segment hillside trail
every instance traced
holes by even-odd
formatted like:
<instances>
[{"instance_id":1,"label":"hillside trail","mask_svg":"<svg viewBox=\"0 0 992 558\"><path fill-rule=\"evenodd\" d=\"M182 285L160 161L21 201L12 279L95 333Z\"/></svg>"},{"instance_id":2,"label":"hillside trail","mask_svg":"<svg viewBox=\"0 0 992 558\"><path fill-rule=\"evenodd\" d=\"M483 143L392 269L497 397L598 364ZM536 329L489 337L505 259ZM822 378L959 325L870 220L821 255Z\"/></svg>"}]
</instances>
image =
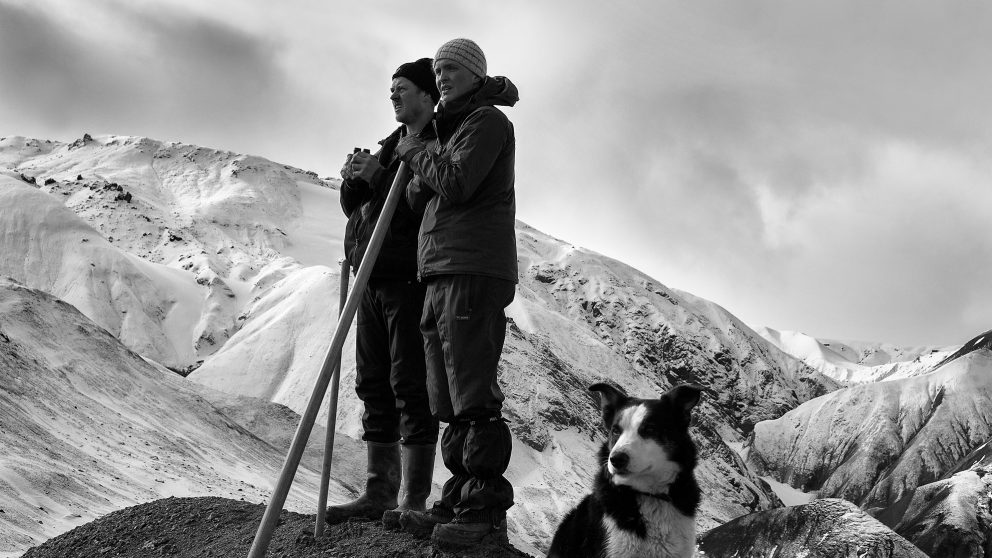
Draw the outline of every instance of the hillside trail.
<instances>
[{"instance_id":1,"label":"hillside trail","mask_svg":"<svg viewBox=\"0 0 992 558\"><path fill-rule=\"evenodd\" d=\"M78 527L27 551L21 558L229 558L247 556L265 509L264 505L216 497L166 498L120 510ZM437 551L429 542L405 533L384 530L379 522L354 520L326 528L324 537L314 538L313 533L315 516L283 511L267 552L270 558L534 558L513 548L487 546L456 554Z\"/></svg>"}]
</instances>

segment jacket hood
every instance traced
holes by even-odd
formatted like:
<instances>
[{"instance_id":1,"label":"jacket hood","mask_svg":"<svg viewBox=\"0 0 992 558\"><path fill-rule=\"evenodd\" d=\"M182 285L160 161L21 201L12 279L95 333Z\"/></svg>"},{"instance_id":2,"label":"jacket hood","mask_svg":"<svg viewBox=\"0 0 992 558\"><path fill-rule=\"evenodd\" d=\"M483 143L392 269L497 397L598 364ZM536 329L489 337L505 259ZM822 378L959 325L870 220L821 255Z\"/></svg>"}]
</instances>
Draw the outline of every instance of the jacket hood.
<instances>
[{"instance_id":1,"label":"jacket hood","mask_svg":"<svg viewBox=\"0 0 992 558\"><path fill-rule=\"evenodd\" d=\"M518 91L516 87L508 78L501 76L491 77L487 76L479 90L470 97L476 102L476 106L489 105L508 106L512 107L519 99Z\"/></svg>"},{"instance_id":2,"label":"jacket hood","mask_svg":"<svg viewBox=\"0 0 992 558\"><path fill-rule=\"evenodd\" d=\"M479 88L472 93L453 101L440 104L437 110L438 120L447 121L452 119L456 120L482 106L514 106L519 99L517 87L507 78L502 76L491 77L487 76Z\"/></svg>"}]
</instances>

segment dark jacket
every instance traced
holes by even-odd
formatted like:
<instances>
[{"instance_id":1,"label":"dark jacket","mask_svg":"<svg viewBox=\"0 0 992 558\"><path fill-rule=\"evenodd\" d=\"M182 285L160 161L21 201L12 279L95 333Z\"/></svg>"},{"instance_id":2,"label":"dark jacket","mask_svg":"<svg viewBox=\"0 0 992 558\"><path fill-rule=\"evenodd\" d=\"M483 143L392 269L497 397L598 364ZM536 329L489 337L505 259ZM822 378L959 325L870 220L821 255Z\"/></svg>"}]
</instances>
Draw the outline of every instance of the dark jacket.
<instances>
[{"instance_id":1,"label":"dark jacket","mask_svg":"<svg viewBox=\"0 0 992 558\"><path fill-rule=\"evenodd\" d=\"M345 235L345 255L355 274L361 263L401 160L395 156L395 146L406 130L402 125L389 136L380 142L380 147L375 156L383 168L374 175L370 184L359 178L343 181L340 194L341 207L348 218ZM397 207L371 274L371 278L414 280L417 276L417 238L422 214L413 211L406 203L400 202ZM426 126L419 136L426 141L433 139L435 130Z\"/></svg>"},{"instance_id":2,"label":"dark jacket","mask_svg":"<svg viewBox=\"0 0 992 558\"><path fill-rule=\"evenodd\" d=\"M515 141L513 125L495 105L513 106L518 99L516 87L504 77L487 77L477 92L439 107L434 123L438 139L436 146L406 154L411 170L417 175L407 189L408 201L415 208L425 207L420 229L418 252L419 273L422 278L443 274L468 274L489 276L517 282L514 173L515 159Z\"/></svg>"}]
</instances>

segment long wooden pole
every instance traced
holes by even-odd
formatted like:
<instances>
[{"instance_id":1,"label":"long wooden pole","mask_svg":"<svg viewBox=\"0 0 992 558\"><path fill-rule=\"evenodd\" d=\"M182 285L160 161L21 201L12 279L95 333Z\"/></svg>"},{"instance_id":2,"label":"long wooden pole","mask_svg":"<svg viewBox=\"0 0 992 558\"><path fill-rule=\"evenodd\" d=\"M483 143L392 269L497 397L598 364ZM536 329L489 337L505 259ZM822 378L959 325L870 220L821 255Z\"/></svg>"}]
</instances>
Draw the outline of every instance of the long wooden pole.
<instances>
[{"instance_id":1,"label":"long wooden pole","mask_svg":"<svg viewBox=\"0 0 992 558\"><path fill-rule=\"evenodd\" d=\"M335 359L339 358L352 320L364 291L397 205L405 188L407 169L406 164L401 162L376 225L355 279L355 285L339 318L336 329L312 394L297 429L272 496L261 521L247 558L263 558L266 552L295 475L332 374Z\"/></svg>"},{"instance_id":2,"label":"long wooden pole","mask_svg":"<svg viewBox=\"0 0 992 558\"><path fill-rule=\"evenodd\" d=\"M330 388L330 395L321 476L314 532L314 536L318 538L323 536L325 524L326 510L330 473L332 468L333 450L335 435L341 364L341 354L339 353L335 359ZM346 258L341 261L340 276L339 316L341 315L347 302L350 271L350 265Z\"/></svg>"}]
</instances>

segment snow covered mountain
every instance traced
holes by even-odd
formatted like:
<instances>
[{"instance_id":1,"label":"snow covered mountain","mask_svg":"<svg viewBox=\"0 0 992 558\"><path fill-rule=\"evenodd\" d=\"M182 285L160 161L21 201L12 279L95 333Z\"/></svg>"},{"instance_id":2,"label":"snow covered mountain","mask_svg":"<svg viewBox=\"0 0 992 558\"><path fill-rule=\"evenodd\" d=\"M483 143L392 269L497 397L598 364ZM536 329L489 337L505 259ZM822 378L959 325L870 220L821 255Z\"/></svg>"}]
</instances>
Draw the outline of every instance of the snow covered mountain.
<instances>
[{"instance_id":1,"label":"snow covered mountain","mask_svg":"<svg viewBox=\"0 0 992 558\"><path fill-rule=\"evenodd\" d=\"M306 405L336 322L343 223L335 181L256 157L135 137L84 137L70 144L15 137L0 140L0 274L66 301L133 352L189 377L169 376L165 385L182 393L202 393L206 405L172 401L194 425L221 411L228 420L262 428L257 412L239 411L275 403L299 412ZM705 493L698 524L702 531L742 515L782 505L770 486L740 456L748 435L766 432L766 423L820 396L828 397L854 377L836 366L845 362L865 368L937 356L903 351L878 360L881 351L850 344L835 348L831 368L791 355L793 344L770 341L735 318L718 305L667 287L622 263L548 236L518 221L519 282L500 372L507 398L505 412L515 436L514 457L508 473L518 496L509 518L513 540L523 549L543 550L561 516L588 490L601 437L597 406L586 386L598 381L611 380L637 396L653 396L680 382L696 382L706 389L692 433L700 447L699 479ZM338 438L354 445L360 433L361 407L353 392L354 352L351 340L344 350ZM360 463L336 479L346 487L356 485ZM778 456L768 455L759 473L778 474ZM265 431L285 442L291 427ZM127 448L110 445L105 451L116 459ZM331 495L343 500L347 489Z\"/></svg>"},{"instance_id":2,"label":"snow covered mountain","mask_svg":"<svg viewBox=\"0 0 992 558\"><path fill-rule=\"evenodd\" d=\"M757 424L749 449L748 461L754 468L792 486L815 492L820 497L841 497L863 506L928 552L951 545L964 545L968 556L984 556L971 550L988 548L992 537L989 519L988 487L984 478L992 463L989 450L992 432L992 331L973 339L935 365L934 372L904 379L850 386L805 403L777 419Z\"/></svg>"},{"instance_id":3,"label":"snow covered mountain","mask_svg":"<svg viewBox=\"0 0 992 558\"><path fill-rule=\"evenodd\" d=\"M734 520L711 530L703 536L699 546L706 556L780 558L830 558L847 557L870 558L926 558L926 554L884 525L849 502L838 499L821 499L807 504L754 513ZM746 554L741 553L742 549L748 549Z\"/></svg>"},{"instance_id":4,"label":"snow covered mountain","mask_svg":"<svg viewBox=\"0 0 992 558\"><path fill-rule=\"evenodd\" d=\"M0 271L28 285L50 292L74 305L137 352L175 369L189 369L217 350L238 326L239 313L256 294L253 289L290 269L317 264L333 265L341 255L342 218L327 220L338 213L336 196L322 195L330 186L315 175L258 158L181 144L118 136L93 139L89 135L70 144L13 137L0 139L0 168L6 167L0 215L3 230ZM14 180L35 189L13 188Z\"/></svg>"},{"instance_id":5,"label":"snow covered mountain","mask_svg":"<svg viewBox=\"0 0 992 558\"><path fill-rule=\"evenodd\" d=\"M754 331L783 351L799 359L825 375L845 384L872 382L918 376L932 371L939 363L953 352L958 347L936 347L932 346L902 347L890 344L829 340L820 340L799 332L780 331L767 327L756 327Z\"/></svg>"},{"instance_id":6,"label":"snow covered mountain","mask_svg":"<svg viewBox=\"0 0 992 558\"><path fill-rule=\"evenodd\" d=\"M15 557L30 546L117 509L166 496L213 495L264 503L289 445L282 432L295 428L294 414L283 407L260 400L240 399L204 388L146 360L123 346L116 338L59 298L0 278L0 449L0 557ZM363 453L355 442L342 437L334 454L341 459L339 482L331 485L332 497L345 498L359 480ZM290 497L290 506L313 511L321 455L310 448Z\"/></svg>"}]
</instances>

